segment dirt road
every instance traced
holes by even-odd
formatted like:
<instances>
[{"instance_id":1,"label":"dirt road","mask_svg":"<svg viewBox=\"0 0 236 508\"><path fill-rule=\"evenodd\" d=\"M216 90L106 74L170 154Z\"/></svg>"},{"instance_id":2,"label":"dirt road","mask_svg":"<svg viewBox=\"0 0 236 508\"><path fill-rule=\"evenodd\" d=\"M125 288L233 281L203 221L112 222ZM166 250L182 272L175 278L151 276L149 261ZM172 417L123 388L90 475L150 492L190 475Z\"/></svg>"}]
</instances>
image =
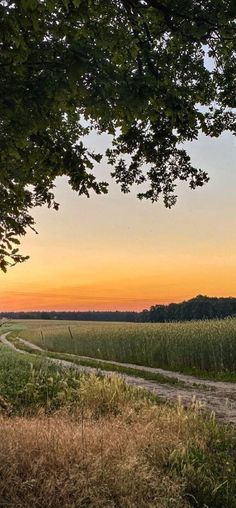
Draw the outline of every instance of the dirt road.
<instances>
[{"instance_id":1,"label":"dirt road","mask_svg":"<svg viewBox=\"0 0 236 508\"><path fill-rule=\"evenodd\" d=\"M117 375L125 380L126 383L155 393L160 399L173 402L180 401L185 405L199 404L205 411L214 412L219 420L236 425L236 383L232 383L217 381L204 380L199 378L157 368L152 368L144 366L107 361L106 363L128 367L135 369L161 374L169 378L173 377L181 381L181 386L147 380L142 378L121 373L117 374L111 370L109 371L75 364L75 363L50 357L46 357L49 362L56 364L65 368L73 368L80 371L94 373L98 372L106 376ZM7 339L7 333L0 337L1 342L6 346L22 354L27 352L17 348ZM36 349L40 350L42 349L26 340L17 338L28 348L32 348L32 355Z\"/></svg>"}]
</instances>

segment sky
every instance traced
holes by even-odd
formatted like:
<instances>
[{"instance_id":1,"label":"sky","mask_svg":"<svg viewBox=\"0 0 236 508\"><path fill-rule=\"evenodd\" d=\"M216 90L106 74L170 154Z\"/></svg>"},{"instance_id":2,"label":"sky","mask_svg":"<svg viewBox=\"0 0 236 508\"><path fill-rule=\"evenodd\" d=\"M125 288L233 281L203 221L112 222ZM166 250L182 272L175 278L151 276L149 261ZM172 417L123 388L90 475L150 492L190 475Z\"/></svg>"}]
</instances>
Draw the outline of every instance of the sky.
<instances>
[{"instance_id":1,"label":"sky","mask_svg":"<svg viewBox=\"0 0 236 508\"><path fill-rule=\"evenodd\" d=\"M38 235L31 232L23 239L21 251L30 255L30 260L8 270L7 274L0 273L0 310L141 310L157 303L177 302L201 294L212 296L236 296L236 174L235 170L236 144L232 135L226 133L217 139L208 139L202 135L198 140L186 146L196 166L208 171L210 182L198 190L190 190L186 182L177 188L179 198L176 206L169 210L164 207L162 200L154 204L136 199L135 190L123 196L118 185L112 182L108 196L79 197L69 187L66 180L62 178L57 181L56 198L60 203L59 212L42 208L34 211ZM92 135L87 141L89 146L100 152L106 145L107 137ZM96 170L99 178L109 179L109 168L104 161Z\"/></svg>"}]
</instances>

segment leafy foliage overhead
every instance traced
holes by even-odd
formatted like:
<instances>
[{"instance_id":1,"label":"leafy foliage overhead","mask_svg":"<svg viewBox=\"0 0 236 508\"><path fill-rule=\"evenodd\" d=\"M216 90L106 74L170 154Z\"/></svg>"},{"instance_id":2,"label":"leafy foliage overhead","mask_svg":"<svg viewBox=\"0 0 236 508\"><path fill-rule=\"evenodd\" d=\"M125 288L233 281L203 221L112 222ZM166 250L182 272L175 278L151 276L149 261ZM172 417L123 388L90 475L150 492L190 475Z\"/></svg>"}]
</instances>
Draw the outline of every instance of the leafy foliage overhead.
<instances>
[{"instance_id":1,"label":"leafy foliage overhead","mask_svg":"<svg viewBox=\"0 0 236 508\"><path fill-rule=\"evenodd\" d=\"M93 173L94 164L101 161L101 155L88 151L83 138L92 129L112 135L113 145L106 153L109 163L113 166L112 174L124 193L134 184L141 185L138 197L156 201L162 193L166 207L171 207L176 201L175 188L178 180L187 180L191 188L202 185L209 179L205 171L192 165L190 158L183 148L183 143L197 138L200 131L210 136L219 136L225 129L235 133L236 42L235 34L236 0L109 0L1 0L0 5L0 81L1 87L0 110L0 268L6 270L7 266L24 260L17 247L19 239L34 222L31 213L33 207L45 204L58 208L53 191L56 176L66 175L73 189L82 194L107 193L107 184L96 179ZM206 55L211 64L206 66Z\"/></svg>"}]
</instances>

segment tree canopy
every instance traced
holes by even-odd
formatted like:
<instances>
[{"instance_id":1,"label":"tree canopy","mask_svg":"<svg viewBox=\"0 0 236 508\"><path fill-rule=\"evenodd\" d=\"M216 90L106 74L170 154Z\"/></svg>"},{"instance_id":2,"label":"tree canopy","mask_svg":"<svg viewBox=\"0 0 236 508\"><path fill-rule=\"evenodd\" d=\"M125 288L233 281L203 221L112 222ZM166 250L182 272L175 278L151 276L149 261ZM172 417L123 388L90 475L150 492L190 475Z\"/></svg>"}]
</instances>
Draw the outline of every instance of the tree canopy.
<instances>
[{"instance_id":1,"label":"tree canopy","mask_svg":"<svg viewBox=\"0 0 236 508\"><path fill-rule=\"evenodd\" d=\"M236 80L236 0L1 0L0 5L0 81L1 87L0 112L0 268L5 271L8 266L24 260L18 249L19 238L26 233L28 227L33 228L32 207L45 205L57 208L53 191L56 177L66 175L72 188L80 194L107 193L107 183L97 180L93 172L94 164L101 161L102 155L91 151L85 146L84 136L92 129L100 133L109 133L113 140L112 147L104 154L112 168L112 175L124 193L134 184L140 185L139 198L155 201L162 195L166 208L176 203L176 185L179 180L187 180L191 188L203 185L209 178L203 168L195 168L183 146L183 142L196 140L200 132L217 138L225 129L235 134Z\"/></svg>"}]
</instances>

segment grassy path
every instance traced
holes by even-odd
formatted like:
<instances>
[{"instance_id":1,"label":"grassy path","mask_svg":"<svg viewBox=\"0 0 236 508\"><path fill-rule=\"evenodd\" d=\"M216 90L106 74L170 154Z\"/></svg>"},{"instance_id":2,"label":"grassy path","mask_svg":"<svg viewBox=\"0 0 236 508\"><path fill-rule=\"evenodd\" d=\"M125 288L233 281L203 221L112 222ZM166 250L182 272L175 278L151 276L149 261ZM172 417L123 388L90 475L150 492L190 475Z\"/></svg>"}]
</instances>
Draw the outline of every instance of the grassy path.
<instances>
[{"instance_id":1,"label":"grassy path","mask_svg":"<svg viewBox=\"0 0 236 508\"><path fill-rule=\"evenodd\" d=\"M50 353L50 356L45 356L49 361L66 368L73 368L82 371L97 373L98 372L104 375L119 375L129 384L153 392L161 399L166 401L177 402L179 399L185 405L199 404L205 411L214 412L219 420L236 425L236 383L232 383L219 381L205 380L186 375L160 369L130 364L123 364L118 362L100 361L94 358L82 357L77 357L77 362L66 359L58 358L58 354ZM11 348L20 353L24 353L24 347L33 354L37 354L43 352L47 355L42 349L26 340L18 338L17 340L22 344L22 348L16 346L6 338L8 334L4 334L0 338L3 344ZM135 370L139 373L146 373L163 377L163 381L155 381L136 375L132 375L122 372L122 370L117 373L117 366L121 369L130 369ZM78 361L90 362L96 366L78 364ZM105 364L110 370L98 367ZM169 383L168 380L177 379L176 383ZM116 372L111 368L116 366ZM63 355L70 356L73 360L73 355Z\"/></svg>"},{"instance_id":2,"label":"grassy path","mask_svg":"<svg viewBox=\"0 0 236 508\"><path fill-rule=\"evenodd\" d=\"M79 355L75 355L71 354L70 356L73 357L74 356L82 360L93 361L99 364L106 364L112 366L112 365L140 371L159 374L164 377L171 379L175 379L182 383L186 383L192 385L198 385L205 386L211 388L215 388L215 387L223 389L227 392L236 391L236 382L229 382L209 380L173 371L167 370L161 368L157 368L134 364L114 361L115 360L106 360L98 358L91 357ZM35 344L19 337L16 339L21 343L27 348L38 351L44 352L46 351Z\"/></svg>"}]
</instances>

